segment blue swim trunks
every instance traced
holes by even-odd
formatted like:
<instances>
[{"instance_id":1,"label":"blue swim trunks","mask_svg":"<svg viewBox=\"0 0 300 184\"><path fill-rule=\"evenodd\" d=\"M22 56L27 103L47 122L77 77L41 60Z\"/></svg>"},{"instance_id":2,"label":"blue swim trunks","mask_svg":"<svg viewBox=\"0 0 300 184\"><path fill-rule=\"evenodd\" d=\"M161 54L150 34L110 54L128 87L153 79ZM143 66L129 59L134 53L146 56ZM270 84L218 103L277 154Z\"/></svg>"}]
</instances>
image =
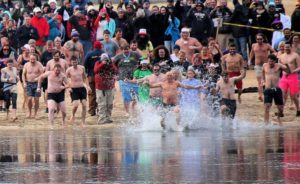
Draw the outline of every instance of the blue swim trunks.
<instances>
[{"instance_id":1,"label":"blue swim trunks","mask_svg":"<svg viewBox=\"0 0 300 184\"><path fill-rule=\"evenodd\" d=\"M123 99L124 103L128 103L134 100L134 98L138 96L138 92L139 86L136 84L125 82L123 80L119 80L119 85L120 89Z\"/></svg>"}]
</instances>

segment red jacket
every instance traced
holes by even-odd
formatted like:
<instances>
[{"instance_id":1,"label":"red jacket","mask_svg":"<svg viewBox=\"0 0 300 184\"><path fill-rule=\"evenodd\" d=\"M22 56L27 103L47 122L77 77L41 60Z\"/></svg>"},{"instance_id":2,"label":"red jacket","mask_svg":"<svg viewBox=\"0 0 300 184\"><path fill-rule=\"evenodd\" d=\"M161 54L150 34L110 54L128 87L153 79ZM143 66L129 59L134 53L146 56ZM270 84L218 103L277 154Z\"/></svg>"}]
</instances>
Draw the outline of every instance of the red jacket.
<instances>
[{"instance_id":1,"label":"red jacket","mask_svg":"<svg viewBox=\"0 0 300 184\"><path fill-rule=\"evenodd\" d=\"M117 67L113 64L104 64L101 62L96 62L95 67L94 65L95 81L95 85L96 89L101 90L109 90L114 89L115 85L115 81L114 77L117 73Z\"/></svg>"},{"instance_id":2,"label":"red jacket","mask_svg":"<svg viewBox=\"0 0 300 184\"><path fill-rule=\"evenodd\" d=\"M37 29L39 35L39 39L36 41L36 45L39 46L44 46L46 43L47 38L49 35L49 29L50 31L49 25L47 19L43 17L39 18L37 16L33 16L33 18L31 20L31 25Z\"/></svg>"}]
</instances>

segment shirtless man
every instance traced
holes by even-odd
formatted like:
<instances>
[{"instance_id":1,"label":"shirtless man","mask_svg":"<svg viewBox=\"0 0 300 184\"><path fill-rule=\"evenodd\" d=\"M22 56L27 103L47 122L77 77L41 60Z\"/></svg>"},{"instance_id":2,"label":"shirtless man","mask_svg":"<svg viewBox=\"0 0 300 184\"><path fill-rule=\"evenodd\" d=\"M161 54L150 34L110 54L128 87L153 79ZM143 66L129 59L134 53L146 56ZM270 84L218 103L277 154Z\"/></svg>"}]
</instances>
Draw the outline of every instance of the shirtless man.
<instances>
[{"instance_id":1,"label":"shirtless man","mask_svg":"<svg viewBox=\"0 0 300 184\"><path fill-rule=\"evenodd\" d=\"M162 91L161 92L163 100L163 107L167 109L168 111L173 108L174 112L178 115L176 115L176 120L178 126L180 122L179 115L179 111L178 107L176 107L178 104L178 95L177 91L179 87L183 88L192 89L197 89L201 87L199 86L196 87L182 84L174 79L174 76L172 72L167 72L166 75L166 81L154 84L149 83L149 80L144 81L149 84L150 88L156 88L160 87ZM165 128L164 117L161 122L161 125L164 130Z\"/></svg>"},{"instance_id":2,"label":"shirtless man","mask_svg":"<svg viewBox=\"0 0 300 184\"><path fill-rule=\"evenodd\" d=\"M80 62L80 64L83 64L83 60L84 52L82 44L79 41L79 34L76 30L72 30L71 36L71 40L67 41L64 45L65 57L69 65L71 65L70 60L72 56L79 58Z\"/></svg>"},{"instance_id":3,"label":"shirtless man","mask_svg":"<svg viewBox=\"0 0 300 184\"><path fill-rule=\"evenodd\" d=\"M153 74L149 76L146 76L144 80L148 80L150 85L159 83L165 81L165 75L160 72L160 66L157 64L153 66ZM154 105L161 105L162 103L162 89L160 88L151 88L150 91L150 103Z\"/></svg>"},{"instance_id":4,"label":"shirtless man","mask_svg":"<svg viewBox=\"0 0 300 184\"><path fill-rule=\"evenodd\" d=\"M38 84L37 92L40 92L41 89L40 89L42 81L47 78L48 82L48 86L47 88L48 94L47 101L49 110L48 117L50 129L54 129L53 128L54 113L58 106L61 111L62 115L62 125L65 126L66 111L65 98L65 94L64 92L68 82L67 78L63 72L61 71L63 70L61 65L57 63L54 67L53 71L48 71L43 74L39 77Z\"/></svg>"},{"instance_id":5,"label":"shirtless man","mask_svg":"<svg viewBox=\"0 0 300 184\"><path fill-rule=\"evenodd\" d=\"M24 88L26 91L28 99L27 103L28 107L29 113L26 118L30 118L32 117L32 113L33 99L34 101L34 113L33 117L36 118L37 112L39 108L39 101L40 93L37 93L38 79L44 72L44 70L43 66L38 60L38 56L34 54L30 54L29 61L29 62L24 65L23 70L22 76Z\"/></svg>"},{"instance_id":6,"label":"shirtless man","mask_svg":"<svg viewBox=\"0 0 300 184\"><path fill-rule=\"evenodd\" d=\"M193 61L192 60L193 55L195 52L195 50L199 50L200 51L202 47L201 43L195 38L191 37L190 36L190 30L187 28L182 28L181 33L181 38L178 40L177 40L175 44L179 46L180 46L180 50L184 51L189 62Z\"/></svg>"},{"instance_id":7,"label":"shirtless man","mask_svg":"<svg viewBox=\"0 0 300 184\"><path fill-rule=\"evenodd\" d=\"M280 118L283 117L283 101L282 92L278 84L279 84L280 74L282 70L288 71L288 70L287 66L277 63L278 61L277 57L275 55L271 54L268 57L268 63L263 64L262 73L262 85L265 85L264 96L265 111L264 114L264 121L267 125L270 121L269 120L270 107L271 109L273 98L277 107L278 111L276 114L278 118L279 124L282 124Z\"/></svg>"},{"instance_id":8,"label":"shirtless man","mask_svg":"<svg viewBox=\"0 0 300 184\"><path fill-rule=\"evenodd\" d=\"M297 111L296 116L300 116L299 101L297 97L298 93L299 93L298 80L298 72L300 72L300 56L296 53L291 51L291 43L286 41L285 46L285 53L280 56L279 59L280 63L284 65L288 65L289 69L290 69L290 73L283 72L283 76L280 80L279 85L282 91L283 91L284 103L286 100L288 91L289 91L291 98L295 105Z\"/></svg>"},{"instance_id":9,"label":"shirtless man","mask_svg":"<svg viewBox=\"0 0 300 184\"><path fill-rule=\"evenodd\" d=\"M73 107L72 111L72 115L70 119L71 123L73 124L75 119L75 115L78 108L80 102L82 105L82 113L81 126L83 127L85 124L86 113L87 103L87 91L91 91L84 67L80 65L78 65L78 59L74 56L72 56L71 59L72 66L67 69L66 74L67 77L70 78L70 91L72 102Z\"/></svg>"},{"instance_id":10,"label":"shirtless man","mask_svg":"<svg viewBox=\"0 0 300 184\"><path fill-rule=\"evenodd\" d=\"M53 70L55 65L57 64L61 65L62 69L62 72L65 73L68 67L67 61L59 57L61 57L61 52L59 50L55 50L53 53L53 59L51 59L51 60L47 62L46 69L46 71L51 71Z\"/></svg>"},{"instance_id":11,"label":"shirtless man","mask_svg":"<svg viewBox=\"0 0 300 184\"><path fill-rule=\"evenodd\" d=\"M246 75L246 71L244 70L243 69L240 75L235 77L229 78L229 74L227 72L223 72L221 76L223 77L217 82L216 89L216 91L221 93L222 97L220 104L221 104L221 107L220 107L223 118L228 117L231 119L234 119L236 111L236 106L235 91L234 87L235 83L236 83L242 80Z\"/></svg>"},{"instance_id":12,"label":"shirtless man","mask_svg":"<svg viewBox=\"0 0 300 184\"><path fill-rule=\"evenodd\" d=\"M257 43L252 44L251 52L250 52L248 64L250 65L250 64L254 56L255 58L255 64L254 68L258 84L258 91L259 97L257 98L261 101L263 101L263 86L261 86L262 70L262 68L263 64L267 62L269 53L271 53L275 52L275 51L270 44L266 43L264 43L264 35L260 33L259 32L256 36L256 41Z\"/></svg>"},{"instance_id":13,"label":"shirtless man","mask_svg":"<svg viewBox=\"0 0 300 184\"><path fill-rule=\"evenodd\" d=\"M222 65L222 71L223 71L227 73L229 78L236 77L241 75L240 71L243 69L244 65L243 58L240 54L236 53L236 46L233 44L232 43L229 47L229 53L223 56L222 58L222 62L221 67ZM235 84L238 90L238 100L240 104L241 102L241 97L243 85L242 80L239 80L235 82Z\"/></svg>"}]
</instances>

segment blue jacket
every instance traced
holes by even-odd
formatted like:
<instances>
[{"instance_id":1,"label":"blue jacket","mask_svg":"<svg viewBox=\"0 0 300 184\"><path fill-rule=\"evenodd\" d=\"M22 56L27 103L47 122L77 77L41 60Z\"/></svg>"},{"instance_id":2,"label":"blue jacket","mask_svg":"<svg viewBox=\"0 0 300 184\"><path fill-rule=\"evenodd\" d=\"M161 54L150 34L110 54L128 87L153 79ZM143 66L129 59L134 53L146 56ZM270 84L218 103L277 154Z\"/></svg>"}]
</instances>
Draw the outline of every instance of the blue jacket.
<instances>
[{"instance_id":1,"label":"blue jacket","mask_svg":"<svg viewBox=\"0 0 300 184\"><path fill-rule=\"evenodd\" d=\"M97 61L99 61L101 56L104 52L105 51L98 49L94 49L96 50L93 50L87 53L84 60L84 67L86 68L87 76L89 77L93 77L94 75L94 66Z\"/></svg>"},{"instance_id":2,"label":"blue jacket","mask_svg":"<svg viewBox=\"0 0 300 184\"><path fill-rule=\"evenodd\" d=\"M174 20L169 23L169 25L166 30L165 33L166 36L170 35L172 39L172 43L175 44L175 43L180 37L179 27L180 25L180 20L178 18L174 17Z\"/></svg>"},{"instance_id":3,"label":"blue jacket","mask_svg":"<svg viewBox=\"0 0 300 184\"><path fill-rule=\"evenodd\" d=\"M54 40L58 35L60 38L60 30L59 32L57 21L55 19L48 17L46 17L49 25L49 33L48 40L50 40L54 41Z\"/></svg>"}]
</instances>

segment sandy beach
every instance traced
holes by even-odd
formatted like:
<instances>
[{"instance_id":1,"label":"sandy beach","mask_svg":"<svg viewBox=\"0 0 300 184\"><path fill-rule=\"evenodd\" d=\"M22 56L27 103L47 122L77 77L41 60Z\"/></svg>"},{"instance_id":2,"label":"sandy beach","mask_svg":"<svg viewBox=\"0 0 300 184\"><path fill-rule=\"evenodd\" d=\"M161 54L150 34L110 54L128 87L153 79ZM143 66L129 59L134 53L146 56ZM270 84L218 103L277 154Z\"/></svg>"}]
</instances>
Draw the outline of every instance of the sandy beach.
<instances>
[{"instance_id":1,"label":"sandy beach","mask_svg":"<svg viewBox=\"0 0 300 184\"><path fill-rule=\"evenodd\" d=\"M14 123L10 120L5 120L5 113L0 113L0 125L2 130L17 129L15 128L30 129L48 129L48 124L47 113L45 113L45 105L41 97L40 108L36 119L30 119L26 118L26 109L22 109L23 97L23 92L21 87L19 83L18 103L17 110L18 121L17 119ZM242 95L242 103L238 105L236 118L242 121L245 121L253 123L259 123L263 122L263 116L264 108L263 103L258 100L258 93L246 93ZM118 85L116 85L116 94L114 102L113 117L114 123L111 124L97 125L97 116L87 116L87 127L97 126L97 128L101 127L105 128L116 127L124 125L127 121L124 115L125 115ZM295 114L295 110L290 110L289 108L285 108L285 116L283 120L284 125L297 125L297 121L299 124L299 118L296 118ZM243 80L244 88L251 87L255 87L257 82L256 81L255 75L253 70L248 70L246 78ZM71 114L71 109L72 109L70 96L66 93L67 113L67 119L69 119ZM80 128L80 119L81 111L80 107L77 113L77 118L75 122L74 128ZM61 116L62 115L58 114L55 120L55 128L58 129L63 128L60 126L61 122ZM273 115L276 111L275 105L271 110L272 122L276 123L276 117ZM68 124L67 128L73 127L68 120Z\"/></svg>"}]
</instances>

